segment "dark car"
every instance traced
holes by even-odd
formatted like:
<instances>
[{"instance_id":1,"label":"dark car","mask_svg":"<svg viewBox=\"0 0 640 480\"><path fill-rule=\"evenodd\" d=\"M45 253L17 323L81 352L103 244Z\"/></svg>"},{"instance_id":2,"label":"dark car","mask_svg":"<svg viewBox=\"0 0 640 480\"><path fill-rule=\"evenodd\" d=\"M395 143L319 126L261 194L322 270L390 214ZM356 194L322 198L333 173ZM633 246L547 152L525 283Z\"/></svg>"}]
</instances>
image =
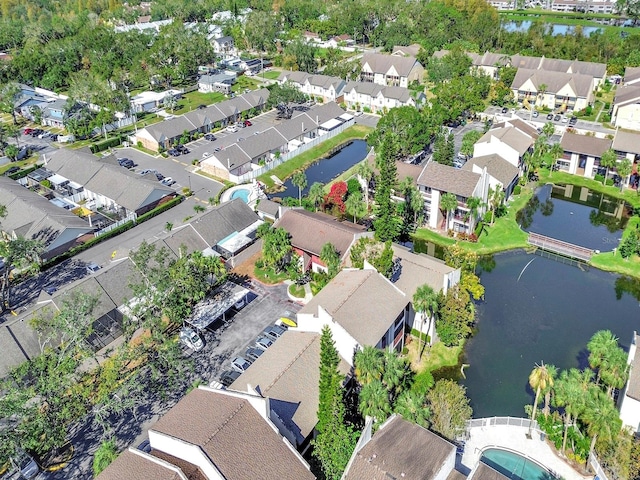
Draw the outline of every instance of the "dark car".
<instances>
[{"instance_id":1,"label":"dark car","mask_svg":"<svg viewBox=\"0 0 640 480\"><path fill-rule=\"evenodd\" d=\"M180 156L180 151L179 151L175 149L170 149L169 151L168 149L168 154L175 157Z\"/></svg>"},{"instance_id":2,"label":"dark car","mask_svg":"<svg viewBox=\"0 0 640 480\"><path fill-rule=\"evenodd\" d=\"M262 335L270 338L274 340L276 340L287 330L282 327L278 325L270 325L263 330Z\"/></svg>"},{"instance_id":3,"label":"dark car","mask_svg":"<svg viewBox=\"0 0 640 480\"><path fill-rule=\"evenodd\" d=\"M561 120L561 115L558 114L554 116L553 120L556 121L556 122Z\"/></svg>"},{"instance_id":4,"label":"dark car","mask_svg":"<svg viewBox=\"0 0 640 480\"><path fill-rule=\"evenodd\" d=\"M254 361L264 353L264 351L265 350L254 347L250 347L246 350L245 354L245 358L246 358L250 361Z\"/></svg>"},{"instance_id":5,"label":"dark car","mask_svg":"<svg viewBox=\"0 0 640 480\"><path fill-rule=\"evenodd\" d=\"M119 158L118 161L119 165L125 168L133 168L135 165L135 163L131 160L127 158Z\"/></svg>"},{"instance_id":6,"label":"dark car","mask_svg":"<svg viewBox=\"0 0 640 480\"><path fill-rule=\"evenodd\" d=\"M165 179L165 176L164 175L160 173L157 173L155 174L158 181L161 181Z\"/></svg>"},{"instance_id":7,"label":"dark car","mask_svg":"<svg viewBox=\"0 0 640 480\"><path fill-rule=\"evenodd\" d=\"M207 108L207 105L203 104L199 104L201 105L198 105L197 109L203 109Z\"/></svg>"},{"instance_id":8,"label":"dark car","mask_svg":"<svg viewBox=\"0 0 640 480\"><path fill-rule=\"evenodd\" d=\"M552 113L549 113L546 118L548 120L553 120L553 116L554 117Z\"/></svg>"},{"instance_id":9,"label":"dark car","mask_svg":"<svg viewBox=\"0 0 640 480\"><path fill-rule=\"evenodd\" d=\"M215 135L211 133L209 133L204 136L205 141L206 140L211 141L215 141L216 139Z\"/></svg>"},{"instance_id":10,"label":"dark car","mask_svg":"<svg viewBox=\"0 0 640 480\"><path fill-rule=\"evenodd\" d=\"M508 112L508 108L507 107L503 107L501 111L502 114L506 114Z\"/></svg>"},{"instance_id":11,"label":"dark car","mask_svg":"<svg viewBox=\"0 0 640 480\"><path fill-rule=\"evenodd\" d=\"M13 166L11 167L5 171L4 175L7 176L17 172L21 169L19 168L21 167Z\"/></svg>"},{"instance_id":12,"label":"dark car","mask_svg":"<svg viewBox=\"0 0 640 480\"><path fill-rule=\"evenodd\" d=\"M174 148L182 153L183 152L188 150L187 147L181 144L177 145Z\"/></svg>"},{"instance_id":13,"label":"dark car","mask_svg":"<svg viewBox=\"0 0 640 480\"><path fill-rule=\"evenodd\" d=\"M223 372L223 373L220 378L220 382L226 387L230 386L240 375L240 372L238 372L234 370L230 370Z\"/></svg>"},{"instance_id":14,"label":"dark car","mask_svg":"<svg viewBox=\"0 0 640 480\"><path fill-rule=\"evenodd\" d=\"M571 117L569 121L569 124L573 126L577 124L578 118L576 117Z\"/></svg>"},{"instance_id":15,"label":"dark car","mask_svg":"<svg viewBox=\"0 0 640 480\"><path fill-rule=\"evenodd\" d=\"M33 129L30 134L32 137L36 137L41 134L44 133L44 130L40 129Z\"/></svg>"}]
</instances>

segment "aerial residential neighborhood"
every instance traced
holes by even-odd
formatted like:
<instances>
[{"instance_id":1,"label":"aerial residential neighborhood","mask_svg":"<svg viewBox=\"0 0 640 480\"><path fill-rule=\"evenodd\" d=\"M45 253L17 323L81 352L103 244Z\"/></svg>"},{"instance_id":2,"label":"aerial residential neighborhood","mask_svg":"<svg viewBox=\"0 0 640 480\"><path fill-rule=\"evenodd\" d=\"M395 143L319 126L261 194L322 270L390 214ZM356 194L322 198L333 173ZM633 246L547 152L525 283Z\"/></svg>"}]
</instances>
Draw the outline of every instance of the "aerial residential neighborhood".
<instances>
[{"instance_id":1,"label":"aerial residential neighborhood","mask_svg":"<svg viewBox=\"0 0 640 480\"><path fill-rule=\"evenodd\" d=\"M168 2L55 2L49 5L17 0L0 9L0 479L239 479L630 480L640 479L640 326L635 311L640 301L640 66L637 4L629 0L376 2L372 0L317 2Z\"/></svg>"}]
</instances>

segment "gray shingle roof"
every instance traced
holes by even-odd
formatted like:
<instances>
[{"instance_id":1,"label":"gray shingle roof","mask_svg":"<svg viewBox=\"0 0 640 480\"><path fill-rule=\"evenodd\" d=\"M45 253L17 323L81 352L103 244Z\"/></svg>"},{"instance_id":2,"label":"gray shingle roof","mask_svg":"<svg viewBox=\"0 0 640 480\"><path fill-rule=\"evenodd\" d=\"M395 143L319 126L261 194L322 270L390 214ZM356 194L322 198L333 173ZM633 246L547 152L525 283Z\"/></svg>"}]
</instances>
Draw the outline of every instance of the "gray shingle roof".
<instances>
[{"instance_id":1,"label":"gray shingle roof","mask_svg":"<svg viewBox=\"0 0 640 480\"><path fill-rule=\"evenodd\" d=\"M600 157L605 151L611 148L612 140L607 139L603 139L585 135L580 135L569 132L565 132L561 140L561 145L565 151L575 153L589 155L596 157Z\"/></svg>"},{"instance_id":2,"label":"gray shingle roof","mask_svg":"<svg viewBox=\"0 0 640 480\"><path fill-rule=\"evenodd\" d=\"M257 211L273 217L277 217L280 208L280 204L268 199L264 198L265 199L260 199L256 207Z\"/></svg>"},{"instance_id":3,"label":"gray shingle roof","mask_svg":"<svg viewBox=\"0 0 640 480\"><path fill-rule=\"evenodd\" d=\"M210 246L205 241L190 223L180 228L172 230L167 238L163 238L164 245L171 250L176 257L180 257L180 250L183 246L186 250L186 254L190 254L197 251L203 251Z\"/></svg>"},{"instance_id":4,"label":"gray shingle roof","mask_svg":"<svg viewBox=\"0 0 640 480\"><path fill-rule=\"evenodd\" d=\"M340 325L362 346L376 346L381 339L411 300L388 280L383 276L374 270L343 269L308 303L298 313L318 315L318 306L329 313L335 322Z\"/></svg>"},{"instance_id":5,"label":"gray shingle roof","mask_svg":"<svg viewBox=\"0 0 640 480\"><path fill-rule=\"evenodd\" d=\"M437 190L454 194L463 197L468 198L472 196L480 178L480 174L475 173L440 164L436 162L430 161L427 165L418 179L418 184Z\"/></svg>"},{"instance_id":6,"label":"gray shingle roof","mask_svg":"<svg viewBox=\"0 0 640 480\"><path fill-rule=\"evenodd\" d=\"M531 125L525 121L518 118L512 118L504 121L493 125L491 129L494 129L512 126L521 131L535 140L539 137L538 131Z\"/></svg>"},{"instance_id":7,"label":"gray shingle roof","mask_svg":"<svg viewBox=\"0 0 640 480\"><path fill-rule=\"evenodd\" d=\"M296 112L293 116L306 115L319 125L331 119L337 118L346 112L335 102L331 101L326 103L314 106L306 112Z\"/></svg>"},{"instance_id":8,"label":"gray shingle roof","mask_svg":"<svg viewBox=\"0 0 640 480\"><path fill-rule=\"evenodd\" d=\"M195 131L200 127L193 123L190 119L185 116L176 116L176 117L150 125L145 128L154 139L159 142L164 138L170 139L182 135L184 131L191 132Z\"/></svg>"},{"instance_id":9,"label":"gray shingle roof","mask_svg":"<svg viewBox=\"0 0 640 480\"><path fill-rule=\"evenodd\" d=\"M156 202L162 198L174 194L174 190L164 186L156 181L148 180L125 169L108 162L102 161L90 154L79 151L72 151L65 149L61 149L52 154L48 159L45 167L67 179L83 185L86 189L111 199L119 205L130 211L136 211Z\"/></svg>"},{"instance_id":10,"label":"gray shingle roof","mask_svg":"<svg viewBox=\"0 0 640 480\"><path fill-rule=\"evenodd\" d=\"M618 87L615 94L614 101L614 105L623 105L629 103L637 103L640 99L640 85L624 85Z\"/></svg>"},{"instance_id":11,"label":"gray shingle roof","mask_svg":"<svg viewBox=\"0 0 640 480\"><path fill-rule=\"evenodd\" d=\"M504 126L506 127L492 129L485 133L476 143L489 143L495 141L503 142L518 152L521 157L534 143L534 138L516 128L509 126Z\"/></svg>"},{"instance_id":12,"label":"gray shingle roof","mask_svg":"<svg viewBox=\"0 0 640 480\"><path fill-rule=\"evenodd\" d=\"M198 446L227 480L244 480L250 478L258 478L302 480L315 478L302 462L287 446L282 438L260 415L251 405L248 400L217 390L194 389L184 397L150 429L186 443Z\"/></svg>"},{"instance_id":13,"label":"gray shingle roof","mask_svg":"<svg viewBox=\"0 0 640 480\"><path fill-rule=\"evenodd\" d=\"M17 318L0 324L0 356L0 377L3 378L13 369L25 361L35 357L40 354L40 349L38 340L38 336L35 331L30 328L29 323Z\"/></svg>"},{"instance_id":14,"label":"gray shingle roof","mask_svg":"<svg viewBox=\"0 0 640 480\"><path fill-rule=\"evenodd\" d=\"M362 82L350 81L345 88L345 93L350 92L354 90L359 94L366 95L373 97L377 96L379 92L385 89L385 86L370 82Z\"/></svg>"},{"instance_id":15,"label":"gray shingle roof","mask_svg":"<svg viewBox=\"0 0 640 480\"><path fill-rule=\"evenodd\" d=\"M310 434L317 423L317 414L319 399L320 335L316 333L291 330L286 332L249 367L228 389L248 392L248 388L257 389L262 396L270 398L270 405L291 432L297 432L296 439L299 444ZM350 366L341 358L340 371L346 375Z\"/></svg>"},{"instance_id":16,"label":"gray shingle roof","mask_svg":"<svg viewBox=\"0 0 640 480\"><path fill-rule=\"evenodd\" d=\"M345 255L351 245L364 231L362 227L345 222L338 221L335 217L322 213L310 212L303 209L291 209L284 212L278 221L273 226L277 228L284 228L291 236L292 245L306 252L319 256L324 244L331 243L337 250L341 257Z\"/></svg>"},{"instance_id":17,"label":"gray shingle roof","mask_svg":"<svg viewBox=\"0 0 640 480\"><path fill-rule=\"evenodd\" d=\"M639 81L640 79L640 67L627 67L625 70L624 76L623 80L625 84L628 83L635 83Z\"/></svg>"},{"instance_id":18,"label":"gray shingle roof","mask_svg":"<svg viewBox=\"0 0 640 480\"><path fill-rule=\"evenodd\" d=\"M437 435L420 426L405 420L400 415L394 415L381 426L372 437L357 453L350 467L345 476L345 480L387 480L391 478L413 480L430 480L435 479L449 457L455 454L455 446Z\"/></svg>"},{"instance_id":19,"label":"gray shingle roof","mask_svg":"<svg viewBox=\"0 0 640 480\"><path fill-rule=\"evenodd\" d=\"M258 158L270 152L277 150L284 145L286 145L287 140L279 133L278 127L273 127L264 131L257 135L251 135L244 140L235 144L252 159Z\"/></svg>"},{"instance_id":20,"label":"gray shingle roof","mask_svg":"<svg viewBox=\"0 0 640 480\"><path fill-rule=\"evenodd\" d=\"M256 213L245 203L240 199L234 199L204 213L190 222L191 225L208 244L210 246L214 246L229 235L243 230L257 222L261 222Z\"/></svg>"},{"instance_id":21,"label":"gray shingle roof","mask_svg":"<svg viewBox=\"0 0 640 480\"><path fill-rule=\"evenodd\" d=\"M413 299L413 296L418 287L424 284L428 285L436 292L443 290L444 281L444 277L457 270L447 265L441 260L422 254L413 253L406 248L395 244L392 244L394 257L400 261L400 272L397 279L392 279L395 286L401 290L408 298Z\"/></svg>"},{"instance_id":22,"label":"gray shingle roof","mask_svg":"<svg viewBox=\"0 0 640 480\"><path fill-rule=\"evenodd\" d=\"M394 46L393 49L392 54L400 54L410 56L417 57L421 49L421 45L416 43L408 46Z\"/></svg>"},{"instance_id":23,"label":"gray shingle roof","mask_svg":"<svg viewBox=\"0 0 640 480\"><path fill-rule=\"evenodd\" d=\"M628 153L640 154L640 132L620 129L618 129L615 135L612 146L614 150L623 152Z\"/></svg>"},{"instance_id":24,"label":"gray shingle roof","mask_svg":"<svg viewBox=\"0 0 640 480\"><path fill-rule=\"evenodd\" d=\"M408 76L412 69L419 64L415 57L408 57L376 53L369 53L362 56L361 65L368 64L372 71L375 73L387 74L391 68L395 68L399 76Z\"/></svg>"},{"instance_id":25,"label":"gray shingle roof","mask_svg":"<svg viewBox=\"0 0 640 480\"><path fill-rule=\"evenodd\" d=\"M512 89L521 90L525 83L530 80L538 92L540 85L546 85L546 92L555 94L568 84L578 97L588 98L593 88L593 76L552 71L527 69L525 68L519 68L515 76L511 86Z\"/></svg>"},{"instance_id":26,"label":"gray shingle roof","mask_svg":"<svg viewBox=\"0 0 640 480\"><path fill-rule=\"evenodd\" d=\"M281 145L304 134L314 130L319 125L315 123L313 112L311 112L311 116L305 113L296 116L279 124L273 128L282 136Z\"/></svg>"},{"instance_id":27,"label":"gray shingle roof","mask_svg":"<svg viewBox=\"0 0 640 480\"><path fill-rule=\"evenodd\" d=\"M252 161L252 157L250 156L240 148L239 144L235 143L230 145L215 153L210 158L214 158L225 168L229 171L232 171ZM204 164L208 163L210 159L209 158L200 162Z\"/></svg>"},{"instance_id":28,"label":"gray shingle roof","mask_svg":"<svg viewBox=\"0 0 640 480\"><path fill-rule=\"evenodd\" d=\"M7 216L1 219L0 226L3 230L9 233L15 232L26 238L39 239L43 241L48 250L71 241L94 230L87 222L69 211L53 204L43 197L6 177L0 177L0 204L5 206L7 210Z\"/></svg>"},{"instance_id":29,"label":"gray shingle roof","mask_svg":"<svg viewBox=\"0 0 640 480\"><path fill-rule=\"evenodd\" d=\"M501 183L505 187L509 186L514 179L519 175L519 169L507 161L497 154L492 154L484 156L475 157L467 161L467 162L462 168L462 170L473 171L473 166L475 165L481 168L486 167L489 174Z\"/></svg>"},{"instance_id":30,"label":"gray shingle roof","mask_svg":"<svg viewBox=\"0 0 640 480\"><path fill-rule=\"evenodd\" d=\"M636 346L636 350L631 366L629 374L628 387L626 395L640 402L640 335L635 334L634 342Z\"/></svg>"}]
</instances>

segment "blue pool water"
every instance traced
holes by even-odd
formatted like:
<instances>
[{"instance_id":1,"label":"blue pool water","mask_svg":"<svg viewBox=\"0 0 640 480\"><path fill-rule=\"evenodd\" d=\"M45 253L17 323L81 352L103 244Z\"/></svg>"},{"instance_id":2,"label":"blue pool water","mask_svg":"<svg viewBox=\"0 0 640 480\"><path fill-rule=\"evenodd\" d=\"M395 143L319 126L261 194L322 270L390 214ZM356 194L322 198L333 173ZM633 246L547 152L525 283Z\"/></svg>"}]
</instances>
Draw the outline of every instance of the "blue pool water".
<instances>
[{"instance_id":1,"label":"blue pool water","mask_svg":"<svg viewBox=\"0 0 640 480\"><path fill-rule=\"evenodd\" d=\"M232 192L230 199L234 199L238 198L242 199L245 203L248 203L249 199L249 191L245 189L239 189Z\"/></svg>"},{"instance_id":2,"label":"blue pool water","mask_svg":"<svg viewBox=\"0 0 640 480\"><path fill-rule=\"evenodd\" d=\"M490 448L484 451L480 461L513 480L550 480L555 478L547 471L535 463L515 453L499 449Z\"/></svg>"}]
</instances>

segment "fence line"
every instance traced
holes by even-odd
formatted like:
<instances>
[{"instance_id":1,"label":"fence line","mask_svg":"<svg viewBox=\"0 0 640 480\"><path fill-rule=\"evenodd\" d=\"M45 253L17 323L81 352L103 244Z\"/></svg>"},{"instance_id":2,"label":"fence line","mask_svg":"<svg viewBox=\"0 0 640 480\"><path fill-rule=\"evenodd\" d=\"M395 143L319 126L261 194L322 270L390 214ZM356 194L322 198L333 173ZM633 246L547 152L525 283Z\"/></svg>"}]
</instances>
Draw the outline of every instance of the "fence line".
<instances>
[{"instance_id":1,"label":"fence line","mask_svg":"<svg viewBox=\"0 0 640 480\"><path fill-rule=\"evenodd\" d=\"M103 235L116 228L130 221L135 221L138 216L134 213L130 213L128 216L102 229L94 233L94 235L96 238Z\"/></svg>"},{"instance_id":2,"label":"fence line","mask_svg":"<svg viewBox=\"0 0 640 480\"><path fill-rule=\"evenodd\" d=\"M516 417L485 417L487 418L473 419L466 422L467 437L469 433L470 428L476 428L494 426L513 426L530 428L529 427L532 423L532 429L542 433L546 433L540 429L536 421L533 421L529 419ZM589 463L600 480L608 480L608 477L595 454L591 454L589 458Z\"/></svg>"}]
</instances>

